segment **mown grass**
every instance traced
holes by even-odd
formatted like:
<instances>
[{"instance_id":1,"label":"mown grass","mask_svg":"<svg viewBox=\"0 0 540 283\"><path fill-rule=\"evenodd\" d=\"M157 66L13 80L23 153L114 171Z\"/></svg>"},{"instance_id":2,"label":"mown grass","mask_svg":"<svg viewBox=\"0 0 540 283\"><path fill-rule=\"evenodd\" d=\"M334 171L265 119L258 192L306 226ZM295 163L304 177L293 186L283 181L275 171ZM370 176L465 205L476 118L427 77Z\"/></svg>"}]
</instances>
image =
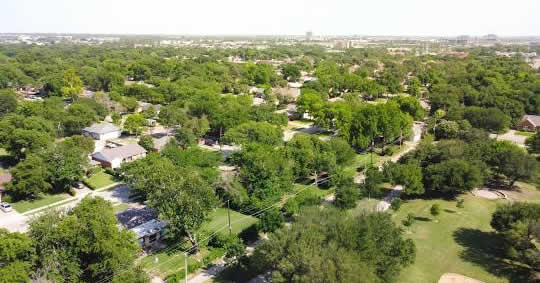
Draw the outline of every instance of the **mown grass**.
<instances>
[{"instance_id":1,"label":"mown grass","mask_svg":"<svg viewBox=\"0 0 540 283\"><path fill-rule=\"evenodd\" d=\"M11 204L12 206L17 212L22 213L35 209L56 203L65 200L71 196L67 194L47 194L38 199L29 201L30 200L19 201Z\"/></svg>"},{"instance_id":2,"label":"mown grass","mask_svg":"<svg viewBox=\"0 0 540 283\"><path fill-rule=\"evenodd\" d=\"M507 202L503 200L490 200L478 198L471 195L461 197L465 199L464 208L456 208L456 201L434 200L410 200L403 203L399 211L392 216L397 225L404 227L407 237L414 240L417 249L416 262L402 271L398 282L410 283L423 282L437 282L443 273L457 273L486 282L521 282L522 270L508 262L504 257L501 247L500 238L494 234L490 224L491 216L497 204ZM401 223L409 213L414 214L416 221L411 227L405 228ZM441 214L435 217L430 214L430 206L437 202L441 207Z\"/></svg>"},{"instance_id":3,"label":"mown grass","mask_svg":"<svg viewBox=\"0 0 540 283\"><path fill-rule=\"evenodd\" d=\"M521 136L525 136L529 137L534 135L536 133L532 132L517 131L516 130L515 135Z\"/></svg>"},{"instance_id":4,"label":"mown grass","mask_svg":"<svg viewBox=\"0 0 540 283\"><path fill-rule=\"evenodd\" d=\"M98 189L111 185L115 183L114 177L111 175L103 171L99 171L101 172L96 173L89 178L86 179L86 183L87 182L91 185L92 189Z\"/></svg>"},{"instance_id":5,"label":"mown grass","mask_svg":"<svg viewBox=\"0 0 540 283\"><path fill-rule=\"evenodd\" d=\"M219 208L210 214L210 221L202 225L201 230L209 232L213 232L220 229L220 233L228 233L228 228L225 227L228 225L228 213L226 208ZM258 220L257 218L250 216L231 210L230 212L232 233L238 234L250 226L256 223Z\"/></svg>"}]
</instances>

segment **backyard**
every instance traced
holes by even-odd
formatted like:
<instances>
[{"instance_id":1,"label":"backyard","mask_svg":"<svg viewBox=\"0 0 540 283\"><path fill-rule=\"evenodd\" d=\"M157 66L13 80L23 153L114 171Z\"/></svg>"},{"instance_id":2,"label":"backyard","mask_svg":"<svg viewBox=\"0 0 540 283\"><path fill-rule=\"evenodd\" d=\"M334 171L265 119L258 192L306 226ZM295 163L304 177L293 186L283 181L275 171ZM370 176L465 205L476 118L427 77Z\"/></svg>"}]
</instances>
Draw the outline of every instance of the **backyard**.
<instances>
[{"instance_id":1,"label":"backyard","mask_svg":"<svg viewBox=\"0 0 540 283\"><path fill-rule=\"evenodd\" d=\"M165 248L162 252L158 252L142 258L141 263L142 265L148 272L160 274L161 276L165 277L183 270L184 266L184 256L183 251L186 247L186 245L179 245L173 249ZM226 227L228 223L228 216L227 209L223 208L219 208L210 215L210 221L203 225L204 226L200 229L206 233L212 233L219 229L221 233L228 233L228 229ZM257 222L257 218L250 216L231 210L230 212L232 227L232 233L237 234ZM188 257L188 264L192 264L203 258L209 251L203 247L197 255ZM157 263L153 262L157 259Z\"/></svg>"}]
</instances>

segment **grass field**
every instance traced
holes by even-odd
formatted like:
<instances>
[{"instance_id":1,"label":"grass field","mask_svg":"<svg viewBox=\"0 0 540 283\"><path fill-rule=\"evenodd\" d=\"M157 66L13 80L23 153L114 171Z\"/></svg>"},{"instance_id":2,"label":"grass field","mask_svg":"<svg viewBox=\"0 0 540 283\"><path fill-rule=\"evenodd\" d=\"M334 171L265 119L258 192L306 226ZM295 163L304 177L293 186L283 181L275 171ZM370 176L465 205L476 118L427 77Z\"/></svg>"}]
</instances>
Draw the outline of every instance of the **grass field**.
<instances>
[{"instance_id":1,"label":"grass field","mask_svg":"<svg viewBox=\"0 0 540 283\"><path fill-rule=\"evenodd\" d=\"M532 132L517 131L516 130L515 135L524 136L525 136L529 137L534 135L536 133Z\"/></svg>"},{"instance_id":2,"label":"grass field","mask_svg":"<svg viewBox=\"0 0 540 283\"><path fill-rule=\"evenodd\" d=\"M103 171L101 171L88 178L86 181L92 185L94 189L98 189L111 185L115 183L114 178L112 175L108 174Z\"/></svg>"},{"instance_id":3,"label":"grass field","mask_svg":"<svg viewBox=\"0 0 540 283\"><path fill-rule=\"evenodd\" d=\"M150 274L158 274L164 277L180 271L184 270L184 259L185 257L181 249L172 249L171 251L159 252L142 258L141 263L142 267ZM193 257L188 257L188 264L196 263L196 259ZM206 250L201 250L201 255L207 252ZM157 263L154 262L157 257Z\"/></svg>"},{"instance_id":4,"label":"grass field","mask_svg":"<svg viewBox=\"0 0 540 283\"><path fill-rule=\"evenodd\" d=\"M469 194L463 197L465 201L465 208L456 208L456 201L432 200L410 200L404 203L399 211L393 215L395 222L402 227L402 221L408 213L413 213L417 221L409 228L405 228L406 236L414 240L417 248L416 262L401 272L399 282L409 283L424 282L437 282L441 275L448 272L457 273L486 282L521 282L519 268L508 263L503 257L500 248L500 239L493 234L490 225L491 214L495 210L497 203L504 203L504 200L488 200L475 197ZM437 202L441 207L441 214L434 218L430 213L430 206Z\"/></svg>"},{"instance_id":5,"label":"grass field","mask_svg":"<svg viewBox=\"0 0 540 283\"><path fill-rule=\"evenodd\" d=\"M203 224L202 229L206 231L215 231L222 228L221 232L223 233L227 233L228 229L223 227L228 226L228 214L226 208L219 208L210 215L211 222ZM230 214L231 216L231 221L232 231L235 235L239 233L253 224L257 223L257 218L250 216L245 215L241 213L231 210Z\"/></svg>"},{"instance_id":6,"label":"grass field","mask_svg":"<svg viewBox=\"0 0 540 283\"><path fill-rule=\"evenodd\" d=\"M54 194L52 195L48 194L46 195L45 195L41 198L36 200L30 201L22 201L16 202L11 204L12 206L17 212L22 213L38 208L52 204L66 199L70 197L70 195L66 194Z\"/></svg>"}]
</instances>

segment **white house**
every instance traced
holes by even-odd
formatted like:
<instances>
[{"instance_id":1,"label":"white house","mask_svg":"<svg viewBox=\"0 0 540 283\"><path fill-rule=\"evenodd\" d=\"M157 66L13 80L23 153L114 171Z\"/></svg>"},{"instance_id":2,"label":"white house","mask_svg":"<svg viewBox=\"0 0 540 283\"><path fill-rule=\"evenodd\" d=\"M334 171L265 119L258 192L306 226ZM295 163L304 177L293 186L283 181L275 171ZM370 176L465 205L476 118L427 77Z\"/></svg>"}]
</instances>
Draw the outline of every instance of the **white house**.
<instances>
[{"instance_id":1,"label":"white house","mask_svg":"<svg viewBox=\"0 0 540 283\"><path fill-rule=\"evenodd\" d=\"M82 134L85 136L90 137L96 140L107 140L117 138L121 136L121 129L115 125L107 122L100 123L95 123L90 126L83 129Z\"/></svg>"},{"instance_id":2,"label":"white house","mask_svg":"<svg viewBox=\"0 0 540 283\"><path fill-rule=\"evenodd\" d=\"M105 167L113 168L114 169L120 167L122 163L132 161L141 158L145 157L147 152L144 148L137 144L130 144L122 146L103 150L92 155L92 159L101 163Z\"/></svg>"}]
</instances>

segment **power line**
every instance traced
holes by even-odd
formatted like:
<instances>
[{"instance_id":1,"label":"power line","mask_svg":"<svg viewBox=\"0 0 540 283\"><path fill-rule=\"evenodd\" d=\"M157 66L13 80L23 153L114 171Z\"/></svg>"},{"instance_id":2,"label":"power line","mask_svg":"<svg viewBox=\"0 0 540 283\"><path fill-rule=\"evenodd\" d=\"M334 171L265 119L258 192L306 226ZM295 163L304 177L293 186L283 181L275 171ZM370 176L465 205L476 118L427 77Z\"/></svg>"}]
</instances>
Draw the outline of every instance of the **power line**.
<instances>
[{"instance_id":1,"label":"power line","mask_svg":"<svg viewBox=\"0 0 540 283\"><path fill-rule=\"evenodd\" d=\"M245 216L232 222L231 221L231 225L238 223L246 219L264 214L268 210L289 200L290 199L295 197L299 194L312 186L325 181L329 180L333 176L329 176L318 180L318 181L304 187L293 194L288 196L283 200L281 200L265 208L259 210L251 214ZM215 231L207 237L197 243L191 247L182 252L186 255L190 253L199 246L199 243L208 240L213 237L218 233L228 227L228 225L224 225L224 226ZM159 252L169 252L179 250L175 249L188 241L189 240L185 240L182 242L174 245L165 249L158 251L152 254ZM122 272L108 276L96 282L97 283L103 283L111 280L116 275L129 271L127 270L122 271ZM169 262L175 258L173 257L168 260L164 261L153 267L149 270L150 272L155 271L159 267L164 264Z\"/></svg>"}]
</instances>

